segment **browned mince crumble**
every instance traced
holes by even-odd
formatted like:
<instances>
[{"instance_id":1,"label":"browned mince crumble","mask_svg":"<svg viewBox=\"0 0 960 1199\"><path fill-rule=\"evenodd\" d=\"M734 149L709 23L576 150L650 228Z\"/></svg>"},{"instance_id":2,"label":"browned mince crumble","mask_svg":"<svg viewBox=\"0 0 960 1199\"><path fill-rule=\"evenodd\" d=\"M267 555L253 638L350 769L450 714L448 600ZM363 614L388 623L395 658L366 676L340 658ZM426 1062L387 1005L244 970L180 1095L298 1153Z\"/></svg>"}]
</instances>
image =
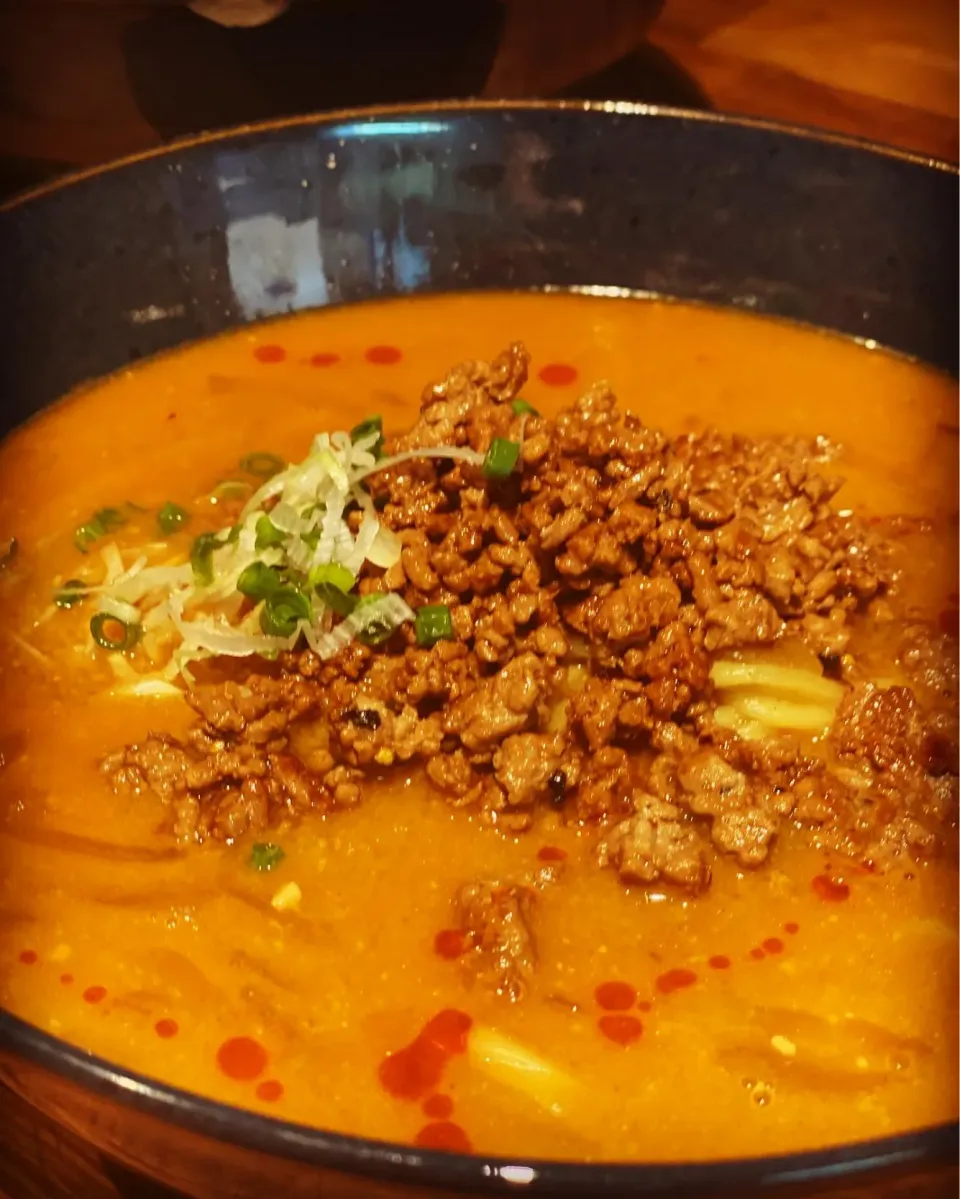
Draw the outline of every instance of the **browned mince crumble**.
<instances>
[{"instance_id":1,"label":"browned mince crumble","mask_svg":"<svg viewBox=\"0 0 960 1199\"><path fill-rule=\"evenodd\" d=\"M530 829L546 813L596 832L597 860L628 883L671 884L697 894L708 887L717 855L732 854L744 868L762 866L786 823L805 830L811 841L879 872L939 850L957 823L957 646L952 637L913 617L899 596L906 555L894 524L882 529L831 505L841 481L820 473L829 446L799 439L753 440L712 431L670 438L619 407L608 385L597 385L555 419L516 414L511 405L527 379L528 353L516 343L492 362L467 362L424 392L418 422L386 449L457 445L485 452L494 437L523 441L518 469L504 481L490 481L472 464L418 458L369 478L382 519L403 541L401 563L385 572L365 566L359 592L396 591L413 607L444 603L451 611L455 639L420 649L408 624L377 648L354 642L328 663L306 650L187 692L198 719L182 741L158 733L107 758L103 768L119 786L153 790L168 806L178 838L231 840L311 811L329 812L360 803L365 779L421 764L436 793L510 833ZM810 648L847 689L828 736L812 743L786 734L749 742L716 725L709 669L715 658L792 640ZM548 877L469 885L455 899L462 926L481 946L504 991L519 995L536 958L527 910ZM867 682L856 652L856 633L869 625L888 627L898 665L910 686ZM569 687L571 663L582 668L579 688Z\"/></svg>"}]
</instances>

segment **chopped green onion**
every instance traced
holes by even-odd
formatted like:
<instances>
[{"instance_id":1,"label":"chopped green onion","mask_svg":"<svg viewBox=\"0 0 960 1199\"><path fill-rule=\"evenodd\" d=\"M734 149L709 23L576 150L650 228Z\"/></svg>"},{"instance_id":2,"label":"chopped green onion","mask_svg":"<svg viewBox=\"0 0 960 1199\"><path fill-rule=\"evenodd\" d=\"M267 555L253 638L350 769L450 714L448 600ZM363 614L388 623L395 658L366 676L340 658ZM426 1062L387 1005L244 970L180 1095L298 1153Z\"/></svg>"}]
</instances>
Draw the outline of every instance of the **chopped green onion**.
<instances>
[{"instance_id":1,"label":"chopped green onion","mask_svg":"<svg viewBox=\"0 0 960 1199\"><path fill-rule=\"evenodd\" d=\"M211 500L216 503L232 500L242 500L248 498L253 489L249 483L237 480L225 480L218 484L210 494Z\"/></svg>"},{"instance_id":2,"label":"chopped green onion","mask_svg":"<svg viewBox=\"0 0 960 1199\"><path fill-rule=\"evenodd\" d=\"M195 577L198 583L205 586L213 584L214 575L212 559L213 552L221 543L216 533L204 532L197 536L193 543L190 553L190 562Z\"/></svg>"},{"instance_id":3,"label":"chopped green onion","mask_svg":"<svg viewBox=\"0 0 960 1199\"><path fill-rule=\"evenodd\" d=\"M190 521L190 515L185 509L168 500L160 509L157 516L157 522L162 533L171 534Z\"/></svg>"},{"instance_id":4,"label":"chopped green onion","mask_svg":"<svg viewBox=\"0 0 960 1199\"><path fill-rule=\"evenodd\" d=\"M87 521L76 529L74 537L74 544L79 551L85 554L91 544L105 535L118 529L126 523L126 519L120 510L115 508L105 508L98 511Z\"/></svg>"},{"instance_id":5,"label":"chopped green onion","mask_svg":"<svg viewBox=\"0 0 960 1199\"><path fill-rule=\"evenodd\" d=\"M351 431L350 436L354 444L376 432L379 436L370 448L370 452L376 460L381 456L384 442L383 433L383 421L380 415L376 414L357 424Z\"/></svg>"},{"instance_id":6,"label":"chopped green onion","mask_svg":"<svg viewBox=\"0 0 960 1199\"><path fill-rule=\"evenodd\" d=\"M513 471L519 458L520 450L520 443L503 438L494 438L485 456L482 469L485 476L489 479L506 479Z\"/></svg>"},{"instance_id":7,"label":"chopped green onion","mask_svg":"<svg viewBox=\"0 0 960 1199\"><path fill-rule=\"evenodd\" d=\"M99 612L93 616L90 622L90 630L95 643L105 649L117 652L123 652L132 648L139 639L141 630L139 624L129 624L104 612Z\"/></svg>"},{"instance_id":8,"label":"chopped green onion","mask_svg":"<svg viewBox=\"0 0 960 1199\"><path fill-rule=\"evenodd\" d=\"M536 417L541 415L539 411L523 398L517 398L511 403L512 410L515 415L520 416L526 415Z\"/></svg>"},{"instance_id":9,"label":"chopped green onion","mask_svg":"<svg viewBox=\"0 0 960 1199\"><path fill-rule=\"evenodd\" d=\"M385 612L383 615L377 616L364 626L362 630L356 634L357 640L369 646L380 644L386 641L396 631L397 625ZM384 595L380 593L361 597L353 611L359 613L362 608L372 604L377 604L384 599Z\"/></svg>"},{"instance_id":10,"label":"chopped green onion","mask_svg":"<svg viewBox=\"0 0 960 1199\"><path fill-rule=\"evenodd\" d=\"M282 545L286 539L287 535L277 528L267 515L262 515L257 521L255 528L256 533L255 542L255 547L258 551Z\"/></svg>"},{"instance_id":11,"label":"chopped green onion","mask_svg":"<svg viewBox=\"0 0 960 1199\"><path fill-rule=\"evenodd\" d=\"M282 637L290 637L296 630L301 620L311 620L312 611L309 599L294 587L284 586L267 595L260 616L260 627L265 634Z\"/></svg>"},{"instance_id":12,"label":"chopped green onion","mask_svg":"<svg viewBox=\"0 0 960 1199\"><path fill-rule=\"evenodd\" d=\"M415 632L417 644L422 647L429 648L441 640L453 640L453 628L450 608L444 604L421 606L417 611L415 621Z\"/></svg>"},{"instance_id":13,"label":"chopped green onion","mask_svg":"<svg viewBox=\"0 0 960 1199\"><path fill-rule=\"evenodd\" d=\"M269 872L279 865L285 857L285 852L280 845L273 843L255 843L252 847L250 859L250 863L255 870Z\"/></svg>"},{"instance_id":14,"label":"chopped green onion","mask_svg":"<svg viewBox=\"0 0 960 1199\"><path fill-rule=\"evenodd\" d=\"M54 602L58 608L70 608L84 599L89 586L82 580L73 578L65 581L55 593Z\"/></svg>"},{"instance_id":15,"label":"chopped green onion","mask_svg":"<svg viewBox=\"0 0 960 1199\"><path fill-rule=\"evenodd\" d=\"M280 571L259 561L255 561L242 571L237 581L237 590L247 597L258 601L264 599L279 589L282 584L282 577Z\"/></svg>"},{"instance_id":16,"label":"chopped green onion","mask_svg":"<svg viewBox=\"0 0 960 1199\"><path fill-rule=\"evenodd\" d=\"M356 579L350 570L338 563L331 563L317 565L309 572L309 582L311 586L318 587L323 584L331 585L343 593L349 592L355 585Z\"/></svg>"},{"instance_id":17,"label":"chopped green onion","mask_svg":"<svg viewBox=\"0 0 960 1199\"><path fill-rule=\"evenodd\" d=\"M337 563L325 563L315 567L310 571L308 581L325 605L342 617L348 616L358 604L358 597L349 594L356 582L354 575L345 567Z\"/></svg>"},{"instance_id":18,"label":"chopped green onion","mask_svg":"<svg viewBox=\"0 0 960 1199\"><path fill-rule=\"evenodd\" d=\"M267 479L272 477L284 469L286 464L283 459L271 453L261 452L254 452L242 458L239 465L243 471L260 478Z\"/></svg>"}]
</instances>

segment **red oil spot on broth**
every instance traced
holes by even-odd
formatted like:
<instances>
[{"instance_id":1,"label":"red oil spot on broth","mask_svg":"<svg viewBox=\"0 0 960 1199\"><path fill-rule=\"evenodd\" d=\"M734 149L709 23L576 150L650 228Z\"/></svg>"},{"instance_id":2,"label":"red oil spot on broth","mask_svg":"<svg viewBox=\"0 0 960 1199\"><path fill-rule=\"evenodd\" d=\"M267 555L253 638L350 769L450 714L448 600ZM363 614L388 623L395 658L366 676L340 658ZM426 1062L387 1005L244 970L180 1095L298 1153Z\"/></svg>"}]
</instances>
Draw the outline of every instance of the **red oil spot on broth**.
<instances>
[{"instance_id":1,"label":"red oil spot on broth","mask_svg":"<svg viewBox=\"0 0 960 1199\"><path fill-rule=\"evenodd\" d=\"M731 965L731 959L725 955L714 955L709 958L708 964L711 969L718 970L722 970L729 969Z\"/></svg>"},{"instance_id":2,"label":"red oil spot on broth","mask_svg":"<svg viewBox=\"0 0 960 1199\"><path fill-rule=\"evenodd\" d=\"M428 1021L416 1039L407 1046L383 1059L378 1070L379 1079L385 1090L395 1098L414 1101L422 1099L439 1085L448 1058L464 1053L467 1046L467 1038L472 1021L468 1015L455 1009L445 1009Z\"/></svg>"},{"instance_id":3,"label":"red oil spot on broth","mask_svg":"<svg viewBox=\"0 0 960 1199\"><path fill-rule=\"evenodd\" d=\"M652 1011L653 1006L650 1001L642 1000L638 1000L637 1005L637 1009L644 1012L648 1012Z\"/></svg>"},{"instance_id":4,"label":"red oil spot on broth","mask_svg":"<svg viewBox=\"0 0 960 1199\"><path fill-rule=\"evenodd\" d=\"M216 1058L219 1067L226 1076L236 1081L251 1081L261 1075L266 1068L269 1060L266 1050L254 1039L244 1036L229 1039L223 1042L217 1051Z\"/></svg>"},{"instance_id":5,"label":"red oil spot on broth","mask_svg":"<svg viewBox=\"0 0 960 1199\"><path fill-rule=\"evenodd\" d=\"M309 360L309 364L313 367L318 368L323 368L332 366L336 364L340 361L340 355L335 353L329 353L320 352L312 355Z\"/></svg>"},{"instance_id":6,"label":"red oil spot on broth","mask_svg":"<svg viewBox=\"0 0 960 1199\"><path fill-rule=\"evenodd\" d=\"M399 348L389 345L376 345L368 348L365 354L365 358L369 363L377 365L393 365L400 361L402 353Z\"/></svg>"},{"instance_id":7,"label":"red oil spot on broth","mask_svg":"<svg viewBox=\"0 0 960 1199\"><path fill-rule=\"evenodd\" d=\"M280 1099L284 1093L284 1085L277 1080L270 1079L262 1082L257 1086L255 1093L257 1098L263 1101L270 1102L274 1102Z\"/></svg>"},{"instance_id":8,"label":"red oil spot on broth","mask_svg":"<svg viewBox=\"0 0 960 1199\"><path fill-rule=\"evenodd\" d=\"M692 986L698 980L696 975L692 970L681 968L674 968L663 973L656 980L655 986L661 993L666 994Z\"/></svg>"},{"instance_id":9,"label":"red oil spot on broth","mask_svg":"<svg viewBox=\"0 0 960 1199\"><path fill-rule=\"evenodd\" d=\"M457 1124L447 1121L438 1121L427 1124L421 1128L414 1138L414 1145L421 1148L458 1153L471 1153L472 1145L465 1131Z\"/></svg>"},{"instance_id":10,"label":"red oil spot on broth","mask_svg":"<svg viewBox=\"0 0 960 1199\"><path fill-rule=\"evenodd\" d=\"M450 1096L442 1094L434 1094L424 1101L421 1108L423 1114L432 1120L448 1120L454 1109L454 1104Z\"/></svg>"},{"instance_id":11,"label":"red oil spot on broth","mask_svg":"<svg viewBox=\"0 0 960 1199\"><path fill-rule=\"evenodd\" d=\"M618 1013L602 1016L598 1021L599 1031L608 1039L617 1044L628 1045L639 1039L643 1031L643 1026L640 1020L632 1016Z\"/></svg>"},{"instance_id":12,"label":"red oil spot on broth","mask_svg":"<svg viewBox=\"0 0 960 1199\"><path fill-rule=\"evenodd\" d=\"M169 1039L177 1035L179 1031L177 1022L169 1018L162 1018L156 1022L154 1028L157 1036L163 1039Z\"/></svg>"},{"instance_id":13,"label":"red oil spot on broth","mask_svg":"<svg viewBox=\"0 0 960 1199\"><path fill-rule=\"evenodd\" d=\"M783 926L783 931L790 935L796 935L799 931L800 925L795 922L786 922Z\"/></svg>"},{"instance_id":14,"label":"red oil spot on broth","mask_svg":"<svg viewBox=\"0 0 960 1199\"><path fill-rule=\"evenodd\" d=\"M758 961L764 959L766 955L765 951L760 947L755 947L750 950L750 957Z\"/></svg>"},{"instance_id":15,"label":"red oil spot on broth","mask_svg":"<svg viewBox=\"0 0 960 1199\"><path fill-rule=\"evenodd\" d=\"M781 939L774 937L766 938L762 943L762 947L769 955L777 955L783 952L784 948L784 944Z\"/></svg>"},{"instance_id":16,"label":"red oil spot on broth","mask_svg":"<svg viewBox=\"0 0 960 1199\"><path fill-rule=\"evenodd\" d=\"M540 848L537 853L537 857L540 861L549 862L557 862L565 860L568 856L566 851L559 847L547 845Z\"/></svg>"},{"instance_id":17,"label":"red oil spot on broth","mask_svg":"<svg viewBox=\"0 0 960 1199\"><path fill-rule=\"evenodd\" d=\"M440 957L452 960L462 955L467 947L467 935L461 929L444 929L437 933L434 940L434 950Z\"/></svg>"},{"instance_id":18,"label":"red oil spot on broth","mask_svg":"<svg viewBox=\"0 0 960 1199\"><path fill-rule=\"evenodd\" d=\"M107 989L101 985L93 985L86 988L82 995L83 1000L90 1004L98 1004L107 996Z\"/></svg>"},{"instance_id":19,"label":"red oil spot on broth","mask_svg":"<svg viewBox=\"0 0 960 1199\"><path fill-rule=\"evenodd\" d=\"M820 899L826 902L843 902L849 898L850 890L849 885L841 881L836 881L825 875L819 875L814 877L811 884L814 891Z\"/></svg>"},{"instance_id":20,"label":"red oil spot on broth","mask_svg":"<svg viewBox=\"0 0 960 1199\"><path fill-rule=\"evenodd\" d=\"M74 976L69 973L65 973L60 976L60 983L65 986L70 985L74 982Z\"/></svg>"},{"instance_id":21,"label":"red oil spot on broth","mask_svg":"<svg viewBox=\"0 0 960 1199\"><path fill-rule=\"evenodd\" d=\"M259 362L263 364L276 364L284 361L287 356L286 351L282 346L275 344L266 344L255 347L253 354L254 358Z\"/></svg>"},{"instance_id":22,"label":"red oil spot on broth","mask_svg":"<svg viewBox=\"0 0 960 1199\"><path fill-rule=\"evenodd\" d=\"M439 1084L447 1058L446 1054L436 1045L419 1037L408 1046L388 1056L380 1063L378 1074L382 1086L394 1098L413 1101L420 1099Z\"/></svg>"},{"instance_id":23,"label":"red oil spot on broth","mask_svg":"<svg viewBox=\"0 0 960 1199\"><path fill-rule=\"evenodd\" d=\"M472 1024L472 1018L462 1011L455 1009L445 1009L432 1018L423 1029L421 1035L440 1047L448 1057L464 1053L467 1048L467 1037Z\"/></svg>"},{"instance_id":24,"label":"red oil spot on broth","mask_svg":"<svg viewBox=\"0 0 960 1199\"><path fill-rule=\"evenodd\" d=\"M539 370L539 378L545 385L561 387L572 384L578 377L578 370L568 363L547 363Z\"/></svg>"},{"instance_id":25,"label":"red oil spot on broth","mask_svg":"<svg viewBox=\"0 0 960 1199\"><path fill-rule=\"evenodd\" d=\"M36 963L38 959L38 954L33 949L25 949L19 955L19 961L25 965L31 965Z\"/></svg>"},{"instance_id":26,"label":"red oil spot on broth","mask_svg":"<svg viewBox=\"0 0 960 1199\"><path fill-rule=\"evenodd\" d=\"M637 997L636 989L628 983L621 981L608 981L597 986L594 993L597 1004L606 1011L628 1011L635 1004Z\"/></svg>"}]
</instances>

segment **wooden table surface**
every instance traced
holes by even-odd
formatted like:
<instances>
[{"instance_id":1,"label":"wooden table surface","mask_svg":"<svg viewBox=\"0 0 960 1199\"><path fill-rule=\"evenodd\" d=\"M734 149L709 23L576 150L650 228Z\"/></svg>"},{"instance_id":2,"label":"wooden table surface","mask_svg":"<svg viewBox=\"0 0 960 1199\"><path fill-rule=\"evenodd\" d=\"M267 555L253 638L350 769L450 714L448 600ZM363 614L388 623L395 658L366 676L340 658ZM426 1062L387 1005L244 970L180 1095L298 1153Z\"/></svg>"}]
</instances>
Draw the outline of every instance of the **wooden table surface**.
<instances>
[{"instance_id":1,"label":"wooden table surface","mask_svg":"<svg viewBox=\"0 0 960 1199\"><path fill-rule=\"evenodd\" d=\"M65 169L101 162L200 129L298 110L455 94L506 97L566 95L672 102L819 126L872 138L954 161L957 157L957 0L297 0L284 18L256 30L224 31L166 0L0 0L0 166L8 188ZM424 48L422 60L376 48L378 28L388 43L398 29Z\"/></svg>"},{"instance_id":2,"label":"wooden table surface","mask_svg":"<svg viewBox=\"0 0 960 1199\"><path fill-rule=\"evenodd\" d=\"M495 96L585 95L702 104L720 110L819 126L883 141L953 161L957 159L958 73L956 0L665 0L511 0L512 12L496 15L499 30L487 61L468 49L464 61L474 73L461 91ZM163 142L166 136L190 129L191 111L170 109L138 79L129 34L154 5L169 8L174 0L19 0L0 0L0 173L9 189L58 170L87 165ZM42 1199L81 1193L95 1199L146 1196L141 1184L125 1184L115 1169L108 1179L94 1154L0 1089L0 1126L37 1150L18 1163L0 1154L0 1197ZM207 92L232 85L214 77L205 79ZM468 0L480 22L483 0ZM449 80L437 83L437 95L449 94ZM483 40L485 25L477 23L475 38Z\"/></svg>"},{"instance_id":3,"label":"wooden table surface","mask_svg":"<svg viewBox=\"0 0 960 1199\"><path fill-rule=\"evenodd\" d=\"M651 39L683 64L699 81L717 109L819 126L889 143L953 161L957 160L958 78L958 0L747 0L669 0Z\"/></svg>"}]
</instances>

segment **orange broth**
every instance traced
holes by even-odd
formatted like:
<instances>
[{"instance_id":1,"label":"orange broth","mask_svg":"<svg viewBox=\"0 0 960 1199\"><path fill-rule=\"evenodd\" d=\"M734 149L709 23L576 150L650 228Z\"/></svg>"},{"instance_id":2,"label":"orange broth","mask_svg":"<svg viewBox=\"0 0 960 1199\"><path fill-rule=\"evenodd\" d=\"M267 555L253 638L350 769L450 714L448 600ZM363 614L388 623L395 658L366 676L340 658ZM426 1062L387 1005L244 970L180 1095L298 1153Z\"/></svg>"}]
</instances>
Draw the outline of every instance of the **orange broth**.
<instances>
[{"instance_id":1,"label":"orange broth","mask_svg":"<svg viewBox=\"0 0 960 1199\"><path fill-rule=\"evenodd\" d=\"M410 1143L426 1125L453 1121L476 1151L578 1159L709 1159L820 1147L918 1128L957 1116L957 873L948 857L897 875L871 875L808 848L799 833L782 834L769 865L752 873L723 858L704 897L627 887L594 863L596 834L544 823L516 838L493 831L435 796L419 775L371 781L359 808L271 832L287 858L269 874L250 869L248 844L179 847L162 827L164 807L153 795L117 797L97 769L103 755L154 730L181 733L192 716L179 698L115 698L109 655L91 648L83 607L48 614L53 584L89 565L73 545L73 530L96 509L129 501L144 506L114 538L122 549L156 537L153 512L170 499L198 513L178 545L224 517L195 505L253 449L301 459L312 435L381 412L389 431L411 423L423 385L463 358L486 357L520 337L534 355L529 402L552 414L596 379L609 378L624 405L672 433L711 425L748 434L826 435L843 446L841 502L869 513L928 516L935 532L916 536L915 603L928 616L956 603L956 401L954 384L929 370L831 336L757 318L671 304L565 296L489 295L398 301L299 316L189 348L83 389L15 433L0 448L0 535L20 540L15 582L0 584L0 854L0 1004L46 1031L127 1067L231 1104L348 1133ZM545 895L538 911L539 972L526 999L514 1005L476 988L434 947L437 934L452 924L451 895L469 878L520 876L545 848L567 854L565 881ZM509 1037L555 1067L539 1089L517 1087L468 1053L448 1052L432 1085L410 1098L389 1094L378 1073L385 1056L410 1044L429 1019L449 1008ZM288 881L301 888L299 910L276 911L270 899ZM813 886L829 865L843 887Z\"/></svg>"}]
</instances>

